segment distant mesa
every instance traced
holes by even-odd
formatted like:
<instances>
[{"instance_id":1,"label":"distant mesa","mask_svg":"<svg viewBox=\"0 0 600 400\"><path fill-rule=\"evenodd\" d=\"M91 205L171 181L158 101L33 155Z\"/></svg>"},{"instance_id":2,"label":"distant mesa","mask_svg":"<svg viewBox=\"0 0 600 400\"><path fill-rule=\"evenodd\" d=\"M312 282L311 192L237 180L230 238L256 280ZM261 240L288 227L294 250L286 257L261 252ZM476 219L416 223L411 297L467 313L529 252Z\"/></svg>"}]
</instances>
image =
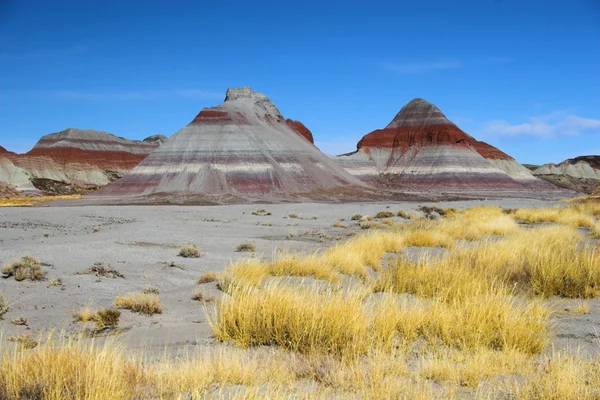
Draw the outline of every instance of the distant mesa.
<instances>
[{"instance_id":1,"label":"distant mesa","mask_svg":"<svg viewBox=\"0 0 600 400\"><path fill-rule=\"evenodd\" d=\"M183 202L186 196L207 196L211 198L247 198L274 199L295 196L311 197L337 194L369 188L366 184L337 165L314 146L311 133L302 123L284 118L274 104L266 95L254 91L249 87L227 89L224 103L214 107L205 108L186 126L180 130L123 178L93 193L92 197L164 196L165 199Z\"/></svg>"},{"instance_id":2,"label":"distant mesa","mask_svg":"<svg viewBox=\"0 0 600 400\"><path fill-rule=\"evenodd\" d=\"M439 108L425 100L417 98L406 104L386 127L367 134L359 141L355 152L341 155L333 158L342 166L352 174L363 180L375 183L380 186L414 188L428 190L455 191L473 190L492 191L520 191L530 189L553 189L554 187L533 176L530 171L504 152L484 142L478 141L461 130L442 113Z\"/></svg>"},{"instance_id":3,"label":"distant mesa","mask_svg":"<svg viewBox=\"0 0 600 400\"><path fill-rule=\"evenodd\" d=\"M587 194L594 194L600 192L600 155L590 155L586 156L581 156L566 160L558 164L548 163L534 170L533 174L558 186Z\"/></svg>"},{"instance_id":4,"label":"distant mesa","mask_svg":"<svg viewBox=\"0 0 600 400\"><path fill-rule=\"evenodd\" d=\"M165 141L166 137L162 135L155 135L143 140L131 140L119 137L106 132L87 129L68 128L62 131L43 136L29 152L21 155L6 151L6 149L0 150L0 182L22 191L34 192L38 191L63 194L84 192L97 189L121 177L130 170Z\"/></svg>"}]
</instances>

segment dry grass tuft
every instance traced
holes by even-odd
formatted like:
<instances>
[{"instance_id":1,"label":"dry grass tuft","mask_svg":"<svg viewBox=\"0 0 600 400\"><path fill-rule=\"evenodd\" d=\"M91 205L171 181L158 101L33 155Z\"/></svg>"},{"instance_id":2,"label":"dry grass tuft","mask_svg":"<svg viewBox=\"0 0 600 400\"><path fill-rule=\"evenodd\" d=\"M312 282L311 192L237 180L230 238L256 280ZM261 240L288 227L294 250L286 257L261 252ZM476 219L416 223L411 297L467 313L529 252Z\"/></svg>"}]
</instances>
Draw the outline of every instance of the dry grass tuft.
<instances>
[{"instance_id":1,"label":"dry grass tuft","mask_svg":"<svg viewBox=\"0 0 600 400\"><path fill-rule=\"evenodd\" d=\"M17 318L11 319L11 323L14 325L21 326L27 326L28 324L28 319L22 316Z\"/></svg>"},{"instance_id":2,"label":"dry grass tuft","mask_svg":"<svg viewBox=\"0 0 600 400\"><path fill-rule=\"evenodd\" d=\"M362 217L362 215L360 214L354 214L351 218L352 221L357 221L361 219Z\"/></svg>"},{"instance_id":3,"label":"dry grass tuft","mask_svg":"<svg viewBox=\"0 0 600 400\"><path fill-rule=\"evenodd\" d=\"M256 251L256 247L254 243L248 242L243 242L245 243L241 243L236 247L236 251L239 252L254 252Z\"/></svg>"},{"instance_id":4,"label":"dry grass tuft","mask_svg":"<svg viewBox=\"0 0 600 400\"><path fill-rule=\"evenodd\" d=\"M590 314L589 305L587 302L581 302L573 311L574 314Z\"/></svg>"},{"instance_id":5,"label":"dry grass tuft","mask_svg":"<svg viewBox=\"0 0 600 400\"><path fill-rule=\"evenodd\" d=\"M22 281L27 279L31 281L39 281L44 279L46 272L42 270L40 262L35 258L31 256L23 256L21 260L5 265L2 271L5 278L14 277L18 281Z\"/></svg>"},{"instance_id":6,"label":"dry grass tuft","mask_svg":"<svg viewBox=\"0 0 600 400\"><path fill-rule=\"evenodd\" d=\"M259 209L253 212L252 211L252 215L259 216L268 216L272 215L272 213L267 211L264 209Z\"/></svg>"},{"instance_id":7,"label":"dry grass tuft","mask_svg":"<svg viewBox=\"0 0 600 400\"><path fill-rule=\"evenodd\" d=\"M375 217L377 219L390 218L394 217L394 213L390 211L381 211L377 213Z\"/></svg>"},{"instance_id":8,"label":"dry grass tuft","mask_svg":"<svg viewBox=\"0 0 600 400\"><path fill-rule=\"evenodd\" d=\"M534 368L534 361L529 355L511 349L503 351L484 349L477 349L473 351L448 351L426 355L420 360L418 369L420 374L423 378L430 379L440 382L451 381L456 385L474 388L479 386L482 381L491 377L516 374L530 374Z\"/></svg>"},{"instance_id":9,"label":"dry grass tuft","mask_svg":"<svg viewBox=\"0 0 600 400\"><path fill-rule=\"evenodd\" d=\"M230 292L232 298L223 300L219 305L217 313L210 318L210 324L220 340L231 340L243 347L275 344L286 349L307 353L329 353L352 356L366 352L368 345L367 337L368 319L361 307L362 297L352 293L345 295L333 292L320 293L310 289L301 290L273 285L259 291L251 287L237 288Z\"/></svg>"},{"instance_id":10,"label":"dry grass tuft","mask_svg":"<svg viewBox=\"0 0 600 400\"><path fill-rule=\"evenodd\" d=\"M155 287L148 287L142 291L142 293L147 294L154 294L158 295L160 292L159 288Z\"/></svg>"},{"instance_id":11,"label":"dry grass tuft","mask_svg":"<svg viewBox=\"0 0 600 400\"><path fill-rule=\"evenodd\" d=\"M192 299L200 302L211 302L215 301L215 299L211 297L206 297L202 288L197 288L197 289L192 297Z\"/></svg>"},{"instance_id":12,"label":"dry grass tuft","mask_svg":"<svg viewBox=\"0 0 600 400\"><path fill-rule=\"evenodd\" d=\"M448 235L440 232L432 231L415 231L407 233L404 239L404 245L408 247L412 246L417 247L441 247L450 248L454 246L454 240Z\"/></svg>"},{"instance_id":13,"label":"dry grass tuft","mask_svg":"<svg viewBox=\"0 0 600 400\"><path fill-rule=\"evenodd\" d=\"M110 328L112 329L117 327L119 322L120 315L121 315L120 311L110 308L105 308L97 311L93 311L87 306L77 311L73 311L73 316L75 321L84 323L89 322L95 322L97 330Z\"/></svg>"},{"instance_id":14,"label":"dry grass tuft","mask_svg":"<svg viewBox=\"0 0 600 400\"><path fill-rule=\"evenodd\" d=\"M571 354L554 352L542 362L538 363L534 375L525 381L521 387L515 385L514 391L519 399L577 400L588 400L597 399L600 387L600 361L597 359L589 361Z\"/></svg>"},{"instance_id":15,"label":"dry grass tuft","mask_svg":"<svg viewBox=\"0 0 600 400\"><path fill-rule=\"evenodd\" d=\"M178 255L182 257L189 258L198 258L202 255L201 254L200 250L194 245L187 245L183 247L179 251Z\"/></svg>"},{"instance_id":16,"label":"dry grass tuft","mask_svg":"<svg viewBox=\"0 0 600 400\"><path fill-rule=\"evenodd\" d=\"M581 209L576 207L567 207L565 208L545 208L523 209L517 209L514 214L515 219L528 224L546 222L551 222L569 226L572 227L592 227L596 224L593 216L581 211Z\"/></svg>"},{"instance_id":17,"label":"dry grass tuft","mask_svg":"<svg viewBox=\"0 0 600 400\"><path fill-rule=\"evenodd\" d=\"M413 215L403 210L399 210L397 213L397 216L404 219L412 219Z\"/></svg>"},{"instance_id":18,"label":"dry grass tuft","mask_svg":"<svg viewBox=\"0 0 600 400\"><path fill-rule=\"evenodd\" d=\"M283 253L275 257L272 262L266 264L268 274L276 276L290 275L291 276L312 276L318 279L323 279L335 283L339 281L339 276L336 270L330 265L322 261L321 258L315 255L300 256L296 254Z\"/></svg>"},{"instance_id":19,"label":"dry grass tuft","mask_svg":"<svg viewBox=\"0 0 600 400\"><path fill-rule=\"evenodd\" d=\"M343 224L339 221L335 221L332 225L332 227L339 228L343 228L343 229L347 228L347 226Z\"/></svg>"},{"instance_id":20,"label":"dry grass tuft","mask_svg":"<svg viewBox=\"0 0 600 400\"><path fill-rule=\"evenodd\" d=\"M118 295L114 301L113 305L117 308L130 309L131 311L147 315L152 315L160 313L163 311L163 306L160 302L159 297L155 294L148 294L131 292L125 295Z\"/></svg>"},{"instance_id":21,"label":"dry grass tuft","mask_svg":"<svg viewBox=\"0 0 600 400\"><path fill-rule=\"evenodd\" d=\"M198 278L197 283L200 284L215 282L219 280L219 274L215 272L207 272L205 273L204 273Z\"/></svg>"},{"instance_id":22,"label":"dry grass tuft","mask_svg":"<svg viewBox=\"0 0 600 400\"><path fill-rule=\"evenodd\" d=\"M110 265L106 266L101 262L96 262L93 266L88 269L87 273L96 275L98 277L110 277L114 279L118 277L125 279L124 275L115 269Z\"/></svg>"},{"instance_id":23,"label":"dry grass tuft","mask_svg":"<svg viewBox=\"0 0 600 400\"><path fill-rule=\"evenodd\" d=\"M4 315L9 310L10 306L8 300L4 294L0 290L0 319L2 319L2 315Z\"/></svg>"},{"instance_id":24,"label":"dry grass tuft","mask_svg":"<svg viewBox=\"0 0 600 400\"><path fill-rule=\"evenodd\" d=\"M29 350L33 349L38 345L38 341L34 340L34 339L27 335L20 335L16 336L11 336L6 340L17 343L22 349L26 349Z\"/></svg>"}]
</instances>

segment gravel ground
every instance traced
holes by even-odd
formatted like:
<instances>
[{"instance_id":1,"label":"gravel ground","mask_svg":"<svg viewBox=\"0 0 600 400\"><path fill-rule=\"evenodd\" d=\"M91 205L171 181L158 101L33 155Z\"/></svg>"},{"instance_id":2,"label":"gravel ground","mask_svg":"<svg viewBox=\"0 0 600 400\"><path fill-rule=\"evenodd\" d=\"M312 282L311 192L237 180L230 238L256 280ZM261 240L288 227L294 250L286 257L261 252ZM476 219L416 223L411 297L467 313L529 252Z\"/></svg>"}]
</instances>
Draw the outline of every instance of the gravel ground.
<instances>
[{"instance_id":1,"label":"gravel ground","mask_svg":"<svg viewBox=\"0 0 600 400\"><path fill-rule=\"evenodd\" d=\"M349 221L353 214L373 215L380 211L412 210L432 203L359 203L337 204L303 203L291 204L208 206L93 206L0 208L0 261L2 265L29 254L37 257L45 266L47 280L39 282L17 282L13 279L0 279L0 289L12 304L0 324L3 345L9 336L22 333L33 335L53 329L75 334L83 330L85 324L73 322L72 311L88 305L94 308L109 307L118 294L154 287L159 289L164 313L149 317L123 310L120 324L124 331L116 337L126 347L159 353L167 348L173 351L215 345L207 322L203 305L191 298L197 287L196 280L203 272L224 270L231 261L250 255L234 251L239 243L250 241L256 245L255 256L268 258L279 249L315 251L330 246L359 230L355 221ZM589 301L590 314L578 315L563 310L573 310L579 303L574 300L552 299L549 303L560 312L553 318L556 325L556 347L583 348L589 354L598 354L600 331L600 301ZM556 203L527 199L507 199L484 202L509 208L545 206ZM83 274L96 263L110 265L123 274L124 278L100 278L92 274ZM202 257L194 259L178 257L179 248L186 244L195 244L201 249ZM481 200L480 201L438 202L436 206L461 208L484 204ZM221 295L214 283L203 284L206 295L216 297ZM28 326L15 326L11 320L22 316L27 319ZM332 227L332 223L343 218L348 229ZM261 208L272 214L265 216L252 215L254 211ZM62 284L54 286L50 282L59 277ZM290 218L289 213L295 213L300 218Z\"/></svg>"}]
</instances>

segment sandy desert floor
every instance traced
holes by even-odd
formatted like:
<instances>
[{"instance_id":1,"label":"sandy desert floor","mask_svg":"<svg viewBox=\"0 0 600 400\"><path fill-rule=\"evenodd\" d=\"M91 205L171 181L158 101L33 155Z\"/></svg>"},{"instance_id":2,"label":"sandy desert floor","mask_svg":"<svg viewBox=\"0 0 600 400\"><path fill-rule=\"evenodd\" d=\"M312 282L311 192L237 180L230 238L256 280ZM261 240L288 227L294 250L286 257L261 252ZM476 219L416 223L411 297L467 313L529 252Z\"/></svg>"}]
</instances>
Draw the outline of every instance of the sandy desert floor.
<instances>
[{"instance_id":1,"label":"sandy desert floor","mask_svg":"<svg viewBox=\"0 0 600 400\"><path fill-rule=\"evenodd\" d=\"M118 338L129 347L154 351L173 350L215 343L202 305L192 299L198 277L205 272L221 272L234 260L249 257L249 253L235 251L238 244L249 241L256 245L255 257L268 259L279 250L316 252L360 231L358 223L349 220L353 214L374 215L379 211L396 210L416 211L417 207L428 203L361 203L328 205L330 204L307 204L239 205L199 207L161 206L51 207L0 208L0 263L5 264L27 254L37 257L48 272L45 282L0 280L0 288L11 302L11 308L0 323L0 329L5 337L24 332L30 334L54 329L74 333L83 329L83 324L73 322L72 312L88 305L92 308L109 307L118 294L158 287L165 308L162 313L149 317L124 311L121 318L121 326L126 329ZM560 313L555 316L556 346L582 347L593 354L600 350L600 300L590 300L591 313L586 315ZM507 199L484 202L488 205L499 205L506 208L553 206L557 203L525 199ZM100 277L84 273L96 263L110 265L125 277L121 278ZM566 311L577 306L577 300L552 298L548 300L556 311ZM201 250L201 258L178 257L179 248L187 244L196 244ZM464 208L484 204L480 201L436 203L440 207ZM208 296L218 298L221 294L214 282L204 285ZM22 316L28 320L28 327L12 325L9 320ZM345 218L346 229L332 227L333 222ZM258 216L251 213L263 208L272 215ZM62 284L53 286L48 283L59 277ZM299 218L289 218L294 212Z\"/></svg>"},{"instance_id":2,"label":"sandy desert floor","mask_svg":"<svg viewBox=\"0 0 600 400\"><path fill-rule=\"evenodd\" d=\"M355 214L374 215L381 211L398 211L417 212L418 208L432 203L379 203L324 204L320 203L210 206L82 206L10 207L0 209L0 263L7 264L25 255L37 257L47 273L43 281L0 279L0 290L10 302L10 309L0 320L1 348L16 346L6 338L24 335L36 338L50 331L63 332L65 336L78 337L94 324L75 321L72 313L86 307L97 309L111 307L117 295L156 288L164 308L162 313L148 316L122 309L118 332L112 332L111 339L150 358L186 354L235 346L231 343L217 341L206 314L213 312L218 302L198 302L192 297L200 285L206 297L218 300L224 295L215 281L198 285L197 279L205 272L222 272L235 260L252 258L270 260L275 253L288 251L309 254L322 251L362 231L359 223L350 219ZM542 354L565 349L576 351L586 359L600 355L600 299L586 299L587 313L577 313L583 300L551 297L541 301L552 310L550 344ZM487 201L437 202L436 207L461 209L483 205L494 205L510 209L563 206L561 202L524 199L506 199ZM87 271L95 265L111 266L124 277L100 277ZM438 254L445 249L408 247L401 251L414 259L425 253ZM196 245L201 251L200 258L185 258L178 255L179 249L188 244ZM253 252L238 252L235 247L244 242L252 242L257 249ZM300 281L319 282L312 278L287 277L295 283ZM22 316L27 324L15 324L14 320ZM94 340L102 342L107 337L100 334ZM590 228L579 228L586 235ZM336 220L344 227L334 227Z\"/></svg>"}]
</instances>

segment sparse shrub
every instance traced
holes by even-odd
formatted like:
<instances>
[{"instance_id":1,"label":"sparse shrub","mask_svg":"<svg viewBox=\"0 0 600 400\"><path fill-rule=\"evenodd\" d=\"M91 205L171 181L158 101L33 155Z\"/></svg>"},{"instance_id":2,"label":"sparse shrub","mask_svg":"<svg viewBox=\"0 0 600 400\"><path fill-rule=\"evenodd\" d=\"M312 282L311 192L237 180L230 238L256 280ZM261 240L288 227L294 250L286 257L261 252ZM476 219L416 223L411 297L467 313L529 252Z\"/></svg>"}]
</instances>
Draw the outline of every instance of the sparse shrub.
<instances>
[{"instance_id":1,"label":"sparse shrub","mask_svg":"<svg viewBox=\"0 0 600 400\"><path fill-rule=\"evenodd\" d=\"M6 313L9 309L9 304L8 300L4 294L0 291L0 320L2 319L2 315Z\"/></svg>"},{"instance_id":2,"label":"sparse shrub","mask_svg":"<svg viewBox=\"0 0 600 400\"><path fill-rule=\"evenodd\" d=\"M197 289L192 297L192 299L200 302L214 302L215 300L214 298L210 297L206 297L203 290L201 288L197 288Z\"/></svg>"},{"instance_id":3,"label":"sparse shrub","mask_svg":"<svg viewBox=\"0 0 600 400\"><path fill-rule=\"evenodd\" d=\"M39 281L44 279L46 272L42 270L40 262L35 258L31 256L23 256L20 260L4 266L3 271L4 278L8 278L14 276L15 280L20 281L27 279L34 281Z\"/></svg>"},{"instance_id":4,"label":"sparse shrub","mask_svg":"<svg viewBox=\"0 0 600 400\"><path fill-rule=\"evenodd\" d=\"M118 277L123 279L125 278L123 274L113 268L110 264L106 266L101 262L95 262L93 266L88 269L87 274L93 274L99 277L110 277L114 279Z\"/></svg>"},{"instance_id":5,"label":"sparse shrub","mask_svg":"<svg viewBox=\"0 0 600 400\"><path fill-rule=\"evenodd\" d=\"M28 322L26 318L22 316L21 317L15 318L11 320L11 322L13 325L22 326L27 326L28 324Z\"/></svg>"},{"instance_id":6,"label":"sparse shrub","mask_svg":"<svg viewBox=\"0 0 600 400\"><path fill-rule=\"evenodd\" d=\"M272 213L267 211L264 209L259 209L253 212L252 211L252 215L259 216L268 216L272 215Z\"/></svg>"},{"instance_id":7,"label":"sparse shrub","mask_svg":"<svg viewBox=\"0 0 600 400\"><path fill-rule=\"evenodd\" d=\"M404 219L411 219L412 217L409 213L403 210L399 210L397 213L397 216Z\"/></svg>"},{"instance_id":8,"label":"sparse shrub","mask_svg":"<svg viewBox=\"0 0 600 400\"><path fill-rule=\"evenodd\" d=\"M332 225L332 227L340 228L344 228L345 230L346 226L339 221L335 221Z\"/></svg>"},{"instance_id":9,"label":"sparse shrub","mask_svg":"<svg viewBox=\"0 0 600 400\"><path fill-rule=\"evenodd\" d=\"M159 289L156 287L150 287L143 290L144 295L145 294L154 294L158 295L159 293Z\"/></svg>"},{"instance_id":10,"label":"sparse shrub","mask_svg":"<svg viewBox=\"0 0 600 400\"><path fill-rule=\"evenodd\" d=\"M62 286L63 283L61 279L59 278L55 278L51 280L50 279L49 286L53 287L58 286Z\"/></svg>"},{"instance_id":11,"label":"sparse shrub","mask_svg":"<svg viewBox=\"0 0 600 400\"><path fill-rule=\"evenodd\" d=\"M78 311L73 311L73 317L75 322L81 322L85 323L93 320L96 314L97 313L93 311L87 306L82 308Z\"/></svg>"},{"instance_id":12,"label":"sparse shrub","mask_svg":"<svg viewBox=\"0 0 600 400\"><path fill-rule=\"evenodd\" d=\"M178 255L182 257L189 258L199 258L201 254L199 249L194 245L187 245L183 247L180 250Z\"/></svg>"},{"instance_id":13,"label":"sparse shrub","mask_svg":"<svg viewBox=\"0 0 600 400\"><path fill-rule=\"evenodd\" d=\"M352 221L356 221L361 219L362 217L362 215L360 214L354 214L351 218Z\"/></svg>"},{"instance_id":14,"label":"sparse shrub","mask_svg":"<svg viewBox=\"0 0 600 400\"><path fill-rule=\"evenodd\" d=\"M394 217L394 213L390 211L381 211L376 214L375 218L380 219L386 218L390 218Z\"/></svg>"},{"instance_id":15,"label":"sparse shrub","mask_svg":"<svg viewBox=\"0 0 600 400\"><path fill-rule=\"evenodd\" d=\"M116 308L130 309L131 311L148 315L153 315L162 312L163 306L160 302L159 297L155 294L148 294L132 292L124 295L118 295L113 303Z\"/></svg>"},{"instance_id":16,"label":"sparse shrub","mask_svg":"<svg viewBox=\"0 0 600 400\"><path fill-rule=\"evenodd\" d=\"M297 214L295 213L290 213L289 212L288 217L294 219L299 218Z\"/></svg>"},{"instance_id":17,"label":"sparse shrub","mask_svg":"<svg viewBox=\"0 0 600 400\"><path fill-rule=\"evenodd\" d=\"M49 237L49 233L47 232L46 232L42 235L46 238Z\"/></svg>"},{"instance_id":18,"label":"sparse shrub","mask_svg":"<svg viewBox=\"0 0 600 400\"><path fill-rule=\"evenodd\" d=\"M97 311L93 319L96 325L96 329L113 328L118 327L121 312L115 309L109 308Z\"/></svg>"},{"instance_id":19,"label":"sparse shrub","mask_svg":"<svg viewBox=\"0 0 600 400\"><path fill-rule=\"evenodd\" d=\"M92 228L92 232L95 233L99 232L100 231L100 227L99 226L95 226Z\"/></svg>"},{"instance_id":20,"label":"sparse shrub","mask_svg":"<svg viewBox=\"0 0 600 400\"><path fill-rule=\"evenodd\" d=\"M248 242L243 242L245 243L241 243L236 247L236 251L239 252L254 252L256 249L256 247L254 243Z\"/></svg>"},{"instance_id":21,"label":"sparse shrub","mask_svg":"<svg viewBox=\"0 0 600 400\"><path fill-rule=\"evenodd\" d=\"M20 335L18 336L11 336L6 340L11 341L16 343L23 348L29 350L34 348L38 345L38 341L34 340L30 336L26 335Z\"/></svg>"},{"instance_id":22,"label":"sparse shrub","mask_svg":"<svg viewBox=\"0 0 600 400\"><path fill-rule=\"evenodd\" d=\"M212 272L206 272L199 277L197 281L198 284L202 284L207 283L218 281L219 277L218 273Z\"/></svg>"}]
</instances>

